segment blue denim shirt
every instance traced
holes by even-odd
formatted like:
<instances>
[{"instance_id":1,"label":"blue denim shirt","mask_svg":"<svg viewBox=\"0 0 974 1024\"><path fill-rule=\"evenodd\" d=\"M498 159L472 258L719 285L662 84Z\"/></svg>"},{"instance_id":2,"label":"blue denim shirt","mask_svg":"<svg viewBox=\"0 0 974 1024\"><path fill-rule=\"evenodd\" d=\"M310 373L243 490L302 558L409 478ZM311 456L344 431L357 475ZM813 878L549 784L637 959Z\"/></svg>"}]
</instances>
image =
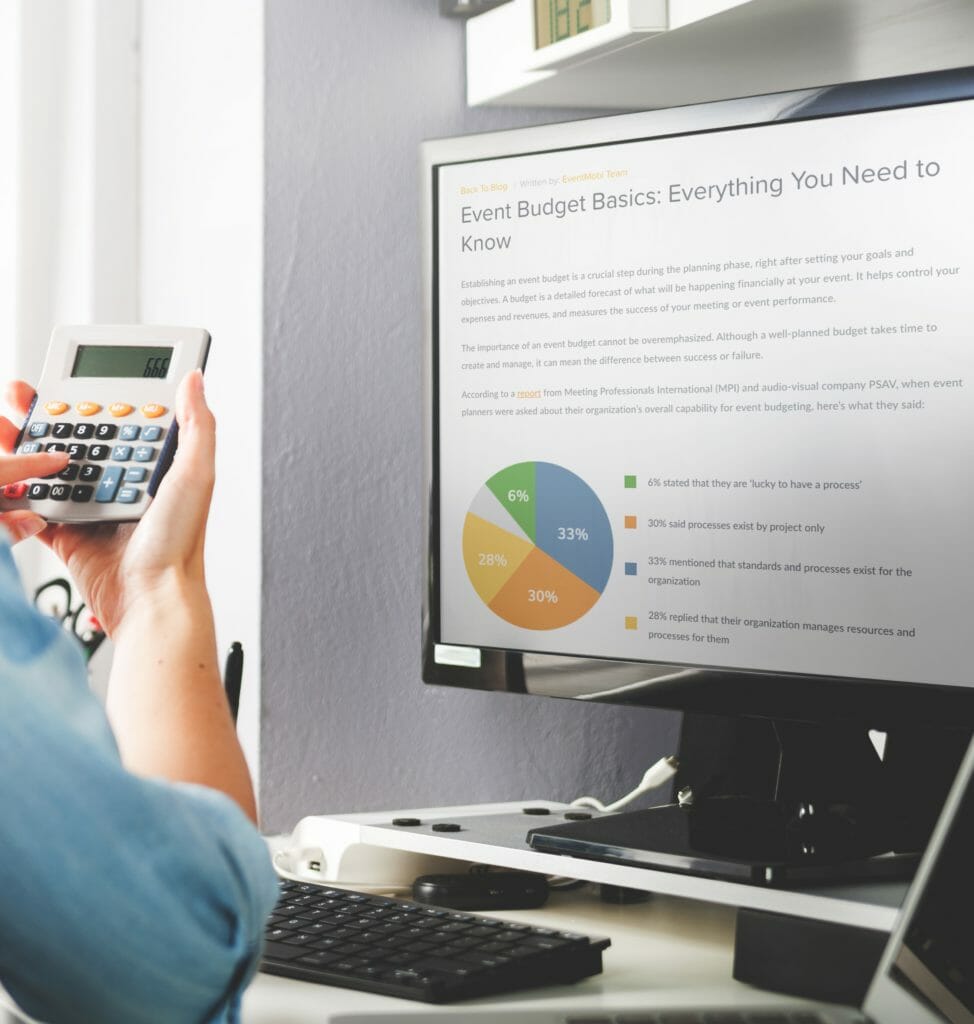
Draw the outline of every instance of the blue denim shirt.
<instances>
[{"instance_id":1,"label":"blue denim shirt","mask_svg":"<svg viewBox=\"0 0 974 1024\"><path fill-rule=\"evenodd\" d=\"M24 598L4 531L0 527L0 982L28 1013L45 1021L114 1024L238 1021L241 991L254 972L263 922L275 902L276 887L267 849L248 819L228 797L204 787L136 777L123 768L103 708L89 690L81 649L64 631L33 608Z\"/></svg>"}]
</instances>

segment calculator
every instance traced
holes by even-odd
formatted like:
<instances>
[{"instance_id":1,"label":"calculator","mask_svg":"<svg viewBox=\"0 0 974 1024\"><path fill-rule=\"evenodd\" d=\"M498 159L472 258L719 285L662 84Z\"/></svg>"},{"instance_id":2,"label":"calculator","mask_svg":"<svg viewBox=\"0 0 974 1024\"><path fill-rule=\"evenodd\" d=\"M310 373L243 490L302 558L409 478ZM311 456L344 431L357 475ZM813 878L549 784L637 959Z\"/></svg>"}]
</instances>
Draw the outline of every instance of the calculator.
<instances>
[{"instance_id":1,"label":"calculator","mask_svg":"<svg viewBox=\"0 0 974 1024\"><path fill-rule=\"evenodd\" d=\"M0 510L29 508L51 522L90 523L139 519L148 507L173 459L178 431L173 408L177 386L188 372L205 366L211 337L203 328L135 325L57 326L53 332L35 397L17 441L16 452L67 451L71 460L64 470L50 477L8 485L0 489Z\"/></svg>"}]
</instances>

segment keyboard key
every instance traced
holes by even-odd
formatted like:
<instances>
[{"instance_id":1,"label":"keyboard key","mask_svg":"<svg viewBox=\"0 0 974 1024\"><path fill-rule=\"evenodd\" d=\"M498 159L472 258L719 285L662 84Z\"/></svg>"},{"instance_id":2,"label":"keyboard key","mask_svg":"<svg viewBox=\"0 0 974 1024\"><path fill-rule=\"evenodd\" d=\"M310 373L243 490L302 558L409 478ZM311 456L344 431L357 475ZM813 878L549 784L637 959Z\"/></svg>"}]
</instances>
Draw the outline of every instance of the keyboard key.
<instances>
[{"instance_id":1,"label":"keyboard key","mask_svg":"<svg viewBox=\"0 0 974 1024\"><path fill-rule=\"evenodd\" d=\"M43 421L35 421L30 424L28 430L29 436L33 438L41 438L47 436L50 430L50 424Z\"/></svg>"},{"instance_id":2,"label":"keyboard key","mask_svg":"<svg viewBox=\"0 0 974 1024\"><path fill-rule=\"evenodd\" d=\"M147 418L157 418L162 416L168 411L166 406L156 403L150 403L143 406L141 410L143 415Z\"/></svg>"},{"instance_id":3,"label":"keyboard key","mask_svg":"<svg viewBox=\"0 0 974 1024\"><path fill-rule=\"evenodd\" d=\"M69 404L62 401L49 401L45 404L44 408L47 413L52 416L58 416L63 414L69 410Z\"/></svg>"},{"instance_id":4,"label":"keyboard key","mask_svg":"<svg viewBox=\"0 0 974 1024\"><path fill-rule=\"evenodd\" d=\"M134 407L128 403L120 402L115 402L110 405L108 410L111 415L115 417L124 417L129 415L134 411Z\"/></svg>"},{"instance_id":5,"label":"keyboard key","mask_svg":"<svg viewBox=\"0 0 974 1024\"><path fill-rule=\"evenodd\" d=\"M33 454L41 451L41 443L36 441L31 441L22 443L19 450L20 454Z\"/></svg>"},{"instance_id":6,"label":"keyboard key","mask_svg":"<svg viewBox=\"0 0 974 1024\"><path fill-rule=\"evenodd\" d=\"M116 500L120 503L125 504L130 504L137 503L140 499L141 495L141 491L137 488L130 486L124 486L119 489Z\"/></svg>"},{"instance_id":7,"label":"keyboard key","mask_svg":"<svg viewBox=\"0 0 974 1024\"><path fill-rule=\"evenodd\" d=\"M305 954L300 947L277 942L267 941L264 947L264 955L275 960L287 961L296 959Z\"/></svg>"},{"instance_id":8,"label":"keyboard key","mask_svg":"<svg viewBox=\"0 0 974 1024\"><path fill-rule=\"evenodd\" d=\"M140 435L140 426L133 424L128 424L121 427L119 435L119 439L124 442L129 442L138 440Z\"/></svg>"},{"instance_id":9,"label":"keyboard key","mask_svg":"<svg viewBox=\"0 0 974 1024\"><path fill-rule=\"evenodd\" d=\"M100 404L89 401L84 401L76 404L76 410L80 416L92 416L101 411L102 407Z\"/></svg>"},{"instance_id":10,"label":"keyboard key","mask_svg":"<svg viewBox=\"0 0 974 1024\"><path fill-rule=\"evenodd\" d=\"M102 467L90 464L87 464L81 467L79 478L82 481L93 482L98 481L102 473Z\"/></svg>"},{"instance_id":11,"label":"keyboard key","mask_svg":"<svg viewBox=\"0 0 974 1024\"><path fill-rule=\"evenodd\" d=\"M71 492L71 488L65 484L56 484L51 487L49 498L52 500L59 501L66 501L70 498Z\"/></svg>"},{"instance_id":12,"label":"keyboard key","mask_svg":"<svg viewBox=\"0 0 974 1024\"><path fill-rule=\"evenodd\" d=\"M34 483L29 486L27 496L29 500L45 500L48 496L50 489L50 485L42 483Z\"/></svg>"},{"instance_id":13,"label":"keyboard key","mask_svg":"<svg viewBox=\"0 0 974 1024\"><path fill-rule=\"evenodd\" d=\"M80 466L76 463L70 463L61 472L56 475L58 479L66 481L72 481L76 479L79 473Z\"/></svg>"},{"instance_id":14,"label":"keyboard key","mask_svg":"<svg viewBox=\"0 0 974 1024\"><path fill-rule=\"evenodd\" d=\"M93 486L89 485L80 484L73 487L71 494L71 500L80 503L85 503L91 500L94 490Z\"/></svg>"},{"instance_id":15,"label":"keyboard key","mask_svg":"<svg viewBox=\"0 0 974 1024\"><path fill-rule=\"evenodd\" d=\"M69 422L59 422L54 424L52 431L52 437L63 440L74 436L74 425Z\"/></svg>"},{"instance_id":16,"label":"keyboard key","mask_svg":"<svg viewBox=\"0 0 974 1024\"><path fill-rule=\"evenodd\" d=\"M102 423L97 425L95 432L96 439L100 441L111 441L116 437L118 430L118 425L110 423Z\"/></svg>"},{"instance_id":17,"label":"keyboard key","mask_svg":"<svg viewBox=\"0 0 974 1024\"><path fill-rule=\"evenodd\" d=\"M55 452L53 453L64 452L68 449L65 443L55 441L46 444L44 450L47 452Z\"/></svg>"},{"instance_id":18,"label":"keyboard key","mask_svg":"<svg viewBox=\"0 0 974 1024\"><path fill-rule=\"evenodd\" d=\"M95 424L88 422L80 422L74 425L73 436L79 440L88 440L94 437L95 433Z\"/></svg>"},{"instance_id":19,"label":"keyboard key","mask_svg":"<svg viewBox=\"0 0 974 1024\"><path fill-rule=\"evenodd\" d=\"M124 479L125 483L141 483L145 481L147 473L146 467L139 467L126 468Z\"/></svg>"},{"instance_id":20,"label":"keyboard key","mask_svg":"<svg viewBox=\"0 0 974 1024\"><path fill-rule=\"evenodd\" d=\"M128 461L132 455L132 446L121 444L113 445L111 456L112 461Z\"/></svg>"},{"instance_id":21,"label":"keyboard key","mask_svg":"<svg viewBox=\"0 0 974 1024\"><path fill-rule=\"evenodd\" d=\"M67 446L67 449L70 459L74 461L79 461L87 458L88 446L80 443L72 443Z\"/></svg>"},{"instance_id":22,"label":"keyboard key","mask_svg":"<svg viewBox=\"0 0 974 1024\"><path fill-rule=\"evenodd\" d=\"M109 466L105 471L103 476L98 486L95 498L96 502L101 503L109 503L114 501L117 493L124 470L122 466Z\"/></svg>"},{"instance_id":23,"label":"keyboard key","mask_svg":"<svg viewBox=\"0 0 974 1024\"><path fill-rule=\"evenodd\" d=\"M163 434L163 428L157 425L143 427L141 431L141 440L148 442L156 442L160 440Z\"/></svg>"},{"instance_id":24,"label":"keyboard key","mask_svg":"<svg viewBox=\"0 0 974 1024\"><path fill-rule=\"evenodd\" d=\"M155 448L146 445L142 445L134 448L134 460L138 462L150 462L154 458L155 452Z\"/></svg>"},{"instance_id":25,"label":"keyboard key","mask_svg":"<svg viewBox=\"0 0 974 1024\"><path fill-rule=\"evenodd\" d=\"M111 451L109 446L102 444L94 444L89 447L88 458L94 461L103 461L107 459Z\"/></svg>"}]
</instances>

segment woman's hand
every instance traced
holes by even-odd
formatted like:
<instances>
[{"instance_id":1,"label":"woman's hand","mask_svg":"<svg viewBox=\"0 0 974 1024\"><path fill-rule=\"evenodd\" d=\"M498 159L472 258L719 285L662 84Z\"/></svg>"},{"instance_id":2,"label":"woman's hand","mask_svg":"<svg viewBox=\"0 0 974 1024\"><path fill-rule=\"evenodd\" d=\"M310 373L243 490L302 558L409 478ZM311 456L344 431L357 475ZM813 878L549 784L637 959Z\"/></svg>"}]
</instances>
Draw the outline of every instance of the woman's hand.
<instances>
[{"instance_id":1,"label":"woman's hand","mask_svg":"<svg viewBox=\"0 0 974 1024\"><path fill-rule=\"evenodd\" d=\"M5 454L0 454L0 487L60 472L69 463L66 452L42 452L26 455L12 455L20 429L5 417L0 417L0 448ZM24 509L0 513L0 524L5 527L14 543L24 540L39 533L46 525L45 520L34 512ZM26 395L12 387L6 397L25 416L34 392L27 388L25 405L22 400Z\"/></svg>"},{"instance_id":2,"label":"woman's hand","mask_svg":"<svg viewBox=\"0 0 974 1024\"><path fill-rule=\"evenodd\" d=\"M194 371L181 382L176 399L176 417L180 430L179 444L174 461L149 508L137 524L49 525L39 537L57 554L84 595L87 604L110 636L139 601L175 587L180 594L205 593L203 562L204 535L214 478L215 426L213 417L205 402L201 371ZM25 415L33 396L32 388L20 381L8 390L8 401ZM11 423L0 421L0 438L6 438ZM43 468L45 473L62 469L67 459L60 455L55 469ZM9 457L18 460L42 458L38 455ZM28 475L40 475L36 469Z\"/></svg>"}]
</instances>

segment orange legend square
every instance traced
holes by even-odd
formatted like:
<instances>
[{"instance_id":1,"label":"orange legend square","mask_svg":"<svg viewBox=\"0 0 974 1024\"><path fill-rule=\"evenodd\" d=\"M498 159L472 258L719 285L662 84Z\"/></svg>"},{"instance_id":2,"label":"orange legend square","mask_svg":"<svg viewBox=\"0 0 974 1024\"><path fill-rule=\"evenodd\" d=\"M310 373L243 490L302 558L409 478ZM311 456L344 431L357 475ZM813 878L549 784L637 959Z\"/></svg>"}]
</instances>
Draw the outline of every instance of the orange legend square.
<instances>
[{"instance_id":1,"label":"orange legend square","mask_svg":"<svg viewBox=\"0 0 974 1024\"><path fill-rule=\"evenodd\" d=\"M635 516L628 515L624 517L624 529L637 529L637 517Z\"/></svg>"},{"instance_id":2,"label":"orange legend square","mask_svg":"<svg viewBox=\"0 0 974 1024\"><path fill-rule=\"evenodd\" d=\"M625 616L625 630L636 630L638 626L638 620L636 616Z\"/></svg>"}]
</instances>

